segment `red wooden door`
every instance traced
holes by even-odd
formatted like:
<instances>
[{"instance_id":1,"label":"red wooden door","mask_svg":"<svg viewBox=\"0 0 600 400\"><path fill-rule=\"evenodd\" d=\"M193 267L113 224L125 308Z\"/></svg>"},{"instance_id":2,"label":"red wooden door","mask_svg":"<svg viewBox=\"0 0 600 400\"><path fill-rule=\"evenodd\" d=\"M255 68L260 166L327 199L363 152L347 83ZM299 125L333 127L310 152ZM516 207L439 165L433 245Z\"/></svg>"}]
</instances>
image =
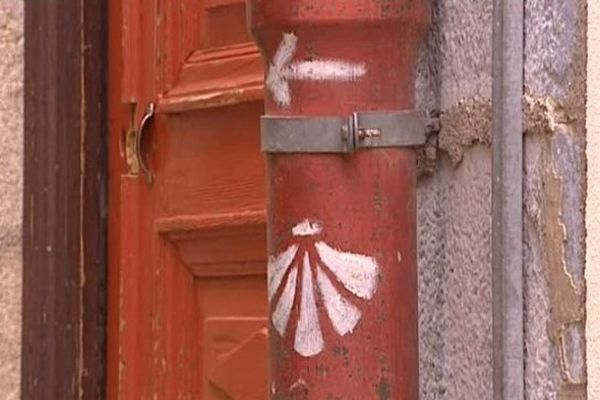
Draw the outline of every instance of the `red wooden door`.
<instances>
[{"instance_id":1,"label":"red wooden door","mask_svg":"<svg viewBox=\"0 0 600 400\"><path fill-rule=\"evenodd\" d=\"M263 160L259 147L259 117L262 112L262 62L246 30L244 0L110 0L110 134L109 339L108 388L110 400L157 399L267 399L267 319L264 182ZM142 153L154 177L151 186L140 172L139 160L135 156L135 132L147 104L156 103L156 114L143 131Z\"/></svg>"}]
</instances>

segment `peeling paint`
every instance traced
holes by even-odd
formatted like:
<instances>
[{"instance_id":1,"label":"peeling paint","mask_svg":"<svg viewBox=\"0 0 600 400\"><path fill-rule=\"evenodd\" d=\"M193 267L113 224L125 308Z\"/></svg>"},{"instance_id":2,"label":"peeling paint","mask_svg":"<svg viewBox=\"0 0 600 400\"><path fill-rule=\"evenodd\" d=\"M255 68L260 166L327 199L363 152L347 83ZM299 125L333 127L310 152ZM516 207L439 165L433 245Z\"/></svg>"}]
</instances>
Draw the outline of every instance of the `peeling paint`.
<instances>
[{"instance_id":1,"label":"peeling paint","mask_svg":"<svg viewBox=\"0 0 600 400\"><path fill-rule=\"evenodd\" d=\"M563 325L560 335L561 363L561 371L566 384L571 387L582 386L586 384L585 341L585 333L583 321L577 321L572 323Z\"/></svg>"},{"instance_id":2,"label":"peeling paint","mask_svg":"<svg viewBox=\"0 0 600 400\"><path fill-rule=\"evenodd\" d=\"M543 355L535 349L533 353L549 362L553 357L560 374L556 389L557 398L585 399L585 366L584 337L576 335L572 327L584 324L585 318L583 287L583 262L578 262L574 256L569 257L569 246L582 252L583 228L574 215L582 209L574 205L582 201L582 189L573 187L581 183L571 175L581 173L581 165L572 165L572 142L565 138L575 134L573 127L574 119L569 117L564 108L548 100L535 100L528 98L527 134L533 135L529 142L534 141L540 145L536 160L530 150L528 163L529 175L536 170L539 174L538 190L544 191L536 194L536 200L527 202L527 214L530 226L527 241L543 250L537 256L542 264L542 275L544 282L529 282L527 296L530 300L527 309L531 310L539 306L531 302L532 291L547 287L544 297L536 300L548 302L544 312L548 315L546 331L552 347L556 350L553 355ZM539 370L528 373L529 385L538 385L542 382L532 380L536 373L543 373ZM539 339L529 334L528 346L540 346ZM529 389L541 394L546 393L543 388L533 387ZM529 273L528 279L535 277Z\"/></svg>"},{"instance_id":3,"label":"peeling paint","mask_svg":"<svg viewBox=\"0 0 600 400\"><path fill-rule=\"evenodd\" d=\"M585 377L585 346L573 343L585 343L585 336L576 337L568 327L585 324L584 236L584 212L582 202L585 195L585 186L581 175L585 168L584 149L581 144L583 132L580 114L576 107L567 101L559 102L549 97L541 98L527 94L524 98L524 134L541 144L539 159L536 166L541 172L541 183L539 197L534 208L528 210L535 223L534 233L543 252L540 256L547 287L549 320L547 330L551 344L556 350L554 354L556 368L560 369L561 380L556 390L558 398L570 398L584 399ZM467 150L476 145L487 147L491 144L491 107L489 102L476 99L466 99L443 113L440 133L420 150L421 173L425 175L435 172L441 155L447 156L453 168L458 168ZM539 393L543 393L543 388L530 388ZM527 163L534 162L529 153ZM569 333L568 339L564 333L566 328Z\"/></svg>"},{"instance_id":4,"label":"peeling paint","mask_svg":"<svg viewBox=\"0 0 600 400\"><path fill-rule=\"evenodd\" d=\"M491 19L493 2L489 0L432 0L432 30L418 70L417 91L418 108L441 111L447 128L418 150L419 194L419 222L421 399L491 398L491 361L485 354L492 331L486 329L491 309L487 291L490 280L488 254L490 165L490 120L476 126L470 122L482 119L489 113L491 92ZM581 270L578 258L585 249L580 241L584 233L577 220L581 218L586 187L572 175L584 176L586 160L582 153L585 148L586 56L586 0L527 0L526 5L526 52L524 109L525 153L525 271L527 284L526 303L526 379L528 400L566 399L586 399L583 389L585 357L580 345L583 338L576 327L585 326L585 315L580 306L584 301L586 282L578 277Z\"/></svg>"},{"instance_id":5,"label":"peeling paint","mask_svg":"<svg viewBox=\"0 0 600 400\"><path fill-rule=\"evenodd\" d=\"M573 284L570 274L567 272L565 256L566 231L562 219L562 178L557 172L553 162L550 158L552 155L551 142L548 138L545 142L546 148L544 154L545 161L544 176L545 195L542 201L543 208L541 226L542 241L541 246L545 248L546 274L549 290L550 301L552 305L548 329L550 337L554 344L561 347L561 352L565 351L560 342L561 333L566 325L584 320L584 299Z\"/></svg>"}]
</instances>

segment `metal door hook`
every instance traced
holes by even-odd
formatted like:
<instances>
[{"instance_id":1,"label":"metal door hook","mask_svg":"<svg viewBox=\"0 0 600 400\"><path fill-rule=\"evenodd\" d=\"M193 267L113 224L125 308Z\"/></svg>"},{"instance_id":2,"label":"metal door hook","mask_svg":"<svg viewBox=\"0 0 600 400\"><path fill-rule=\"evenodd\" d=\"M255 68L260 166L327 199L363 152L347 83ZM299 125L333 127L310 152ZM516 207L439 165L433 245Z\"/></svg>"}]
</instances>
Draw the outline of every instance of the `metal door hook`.
<instances>
[{"instance_id":1,"label":"metal door hook","mask_svg":"<svg viewBox=\"0 0 600 400\"><path fill-rule=\"evenodd\" d=\"M138 160L139 165L142 172L148 185L151 185L153 182L153 175L150 169L143 156L142 151L142 141L145 129L148 124L154 115L155 111L155 104L150 101L147 106L143 116L140 122L139 126L136 131L136 156Z\"/></svg>"}]
</instances>

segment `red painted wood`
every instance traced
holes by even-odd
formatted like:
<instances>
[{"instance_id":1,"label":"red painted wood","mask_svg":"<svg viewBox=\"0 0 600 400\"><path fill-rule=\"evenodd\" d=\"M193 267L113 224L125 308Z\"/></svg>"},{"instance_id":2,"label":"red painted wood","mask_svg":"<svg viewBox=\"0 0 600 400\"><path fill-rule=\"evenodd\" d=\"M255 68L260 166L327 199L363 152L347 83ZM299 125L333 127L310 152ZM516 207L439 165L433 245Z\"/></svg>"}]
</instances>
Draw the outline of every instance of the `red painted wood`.
<instances>
[{"instance_id":1,"label":"red painted wood","mask_svg":"<svg viewBox=\"0 0 600 400\"><path fill-rule=\"evenodd\" d=\"M259 116L263 113L260 59L246 32L243 2L238 1L156 0L154 8L140 0L111 0L111 115L109 322L109 400L167 399L193 399L212 400L265 398L267 391L267 328L265 287L266 243L264 160L259 148ZM155 177L154 185L148 186L142 177L127 169L124 136L134 123L140 120L145 105L151 101L157 103L157 113L144 136L143 152Z\"/></svg>"},{"instance_id":2,"label":"red painted wood","mask_svg":"<svg viewBox=\"0 0 600 400\"><path fill-rule=\"evenodd\" d=\"M281 335L271 324L270 347L272 399L418 399L418 330L417 301L415 161L414 150L406 149L362 150L352 155L272 155L268 157L268 233L269 255L276 257L295 243L300 249L290 265L298 267L295 297L286 330ZM264 52L266 64L271 62L285 33L294 33L299 40L294 62L327 58L365 65L367 73L355 82L334 82L299 80L290 81L291 104L281 107L270 93L266 99L266 112L270 115L348 115L354 111L411 109L414 104L414 85L416 53L429 21L426 1L398 0L334 0L326 2L315 0L251 0L250 19L253 33ZM327 268L327 262L316 250L316 242L324 242L338 250L371 257L378 263L376 292L371 299L360 298ZM324 270L340 295L361 311L361 317L354 330L343 335L337 333L328 315L325 303L327 299L317 281L318 269ZM308 356L296 343L299 333L301 304L307 291L302 282L305 276L312 277L319 327L311 326L312 347L320 351ZM299 237L292 234L293 226L305 220L322 225L322 233ZM272 318L282 298L282 283L271 305ZM321 350L316 344L314 332L321 332L324 344ZM310 267L301 267L305 251L309 255ZM290 268L282 282L293 273Z\"/></svg>"},{"instance_id":3,"label":"red painted wood","mask_svg":"<svg viewBox=\"0 0 600 400\"><path fill-rule=\"evenodd\" d=\"M120 141L123 128L120 95L120 84L122 77L121 28L121 24L113 21L121 21L121 2L108 1L108 20L113 22L108 24L108 51L109 55L108 70L109 79L108 100L108 131L108 195L107 260L107 330L106 381L106 398L112 400L118 400L119 361L119 324L120 316L119 312L120 282L119 276L120 222L119 208L120 198L120 189L119 178L125 169L125 160L120 157L121 150Z\"/></svg>"}]
</instances>

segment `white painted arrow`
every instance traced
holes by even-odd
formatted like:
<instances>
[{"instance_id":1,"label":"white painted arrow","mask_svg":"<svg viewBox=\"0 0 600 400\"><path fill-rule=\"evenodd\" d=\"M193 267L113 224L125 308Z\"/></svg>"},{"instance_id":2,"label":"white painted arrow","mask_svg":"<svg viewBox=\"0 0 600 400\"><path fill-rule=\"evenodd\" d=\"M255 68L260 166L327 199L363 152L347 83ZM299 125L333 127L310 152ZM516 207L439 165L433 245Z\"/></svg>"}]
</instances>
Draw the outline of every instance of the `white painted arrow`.
<instances>
[{"instance_id":1,"label":"white painted arrow","mask_svg":"<svg viewBox=\"0 0 600 400\"><path fill-rule=\"evenodd\" d=\"M291 62L296 52L298 37L293 33L285 33L277 50L269 69L266 80L267 87L271 92L276 102L283 107L288 107L291 103L292 99L288 81L293 80L336 81L345 82L354 81L365 75L367 66L363 63L352 63L336 60L318 60Z\"/></svg>"}]
</instances>

